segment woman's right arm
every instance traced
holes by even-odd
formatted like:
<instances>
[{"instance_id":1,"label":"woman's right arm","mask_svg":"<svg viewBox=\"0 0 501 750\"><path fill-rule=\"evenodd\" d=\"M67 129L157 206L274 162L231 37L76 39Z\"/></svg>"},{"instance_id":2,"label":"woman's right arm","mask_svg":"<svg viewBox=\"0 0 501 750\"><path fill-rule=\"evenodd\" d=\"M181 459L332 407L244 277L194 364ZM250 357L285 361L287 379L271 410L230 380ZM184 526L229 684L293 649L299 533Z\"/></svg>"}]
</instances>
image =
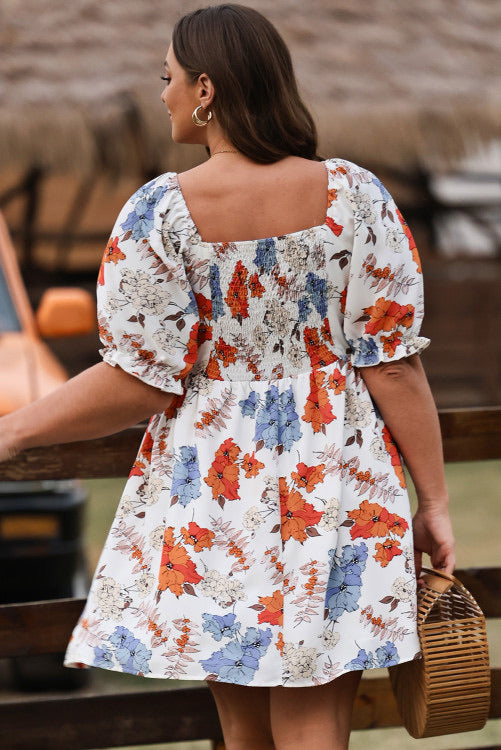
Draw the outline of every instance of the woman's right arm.
<instances>
[{"instance_id":1,"label":"woman's right arm","mask_svg":"<svg viewBox=\"0 0 501 750\"><path fill-rule=\"evenodd\" d=\"M429 554L433 567L441 569L451 575L455 566L454 540L448 508L449 501L444 472L442 444L438 416L432 395L418 354L388 363L381 363L375 366L358 368L365 383L402 455L414 483L418 500L418 508L413 520L413 526L416 572L420 572L423 552Z\"/></svg>"},{"instance_id":2,"label":"woman's right arm","mask_svg":"<svg viewBox=\"0 0 501 750\"><path fill-rule=\"evenodd\" d=\"M101 362L87 369L44 397L0 419L0 461L12 458L19 452L28 448L75 441L94 439L115 433L149 418L153 414L166 410L172 403L173 395L147 384L120 368Z\"/></svg>"}]
</instances>

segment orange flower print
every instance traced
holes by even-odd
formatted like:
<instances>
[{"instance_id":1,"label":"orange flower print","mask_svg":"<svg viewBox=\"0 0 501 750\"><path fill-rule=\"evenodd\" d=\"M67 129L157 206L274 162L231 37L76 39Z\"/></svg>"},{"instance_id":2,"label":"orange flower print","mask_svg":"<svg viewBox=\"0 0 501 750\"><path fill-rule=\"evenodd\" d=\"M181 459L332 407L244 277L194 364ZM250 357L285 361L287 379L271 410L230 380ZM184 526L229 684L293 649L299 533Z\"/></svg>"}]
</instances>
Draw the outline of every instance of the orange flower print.
<instances>
[{"instance_id":1,"label":"orange flower print","mask_svg":"<svg viewBox=\"0 0 501 750\"><path fill-rule=\"evenodd\" d=\"M323 340L326 341L332 345L334 344L330 327L330 324L328 318L324 318L323 322L321 326L321 332Z\"/></svg>"},{"instance_id":2,"label":"orange flower print","mask_svg":"<svg viewBox=\"0 0 501 750\"><path fill-rule=\"evenodd\" d=\"M198 335L199 321L196 321L191 328L189 339L187 345L187 351L184 357L185 366L181 372L175 375L175 380L181 380L189 373L196 361L198 354Z\"/></svg>"},{"instance_id":3,"label":"orange flower print","mask_svg":"<svg viewBox=\"0 0 501 750\"><path fill-rule=\"evenodd\" d=\"M297 472L292 472L291 477L299 488L305 489L307 493L311 493L317 484L323 481L325 464L321 464L316 466L307 466L305 463L301 462L297 464Z\"/></svg>"},{"instance_id":4,"label":"orange flower print","mask_svg":"<svg viewBox=\"0 0 501 750\"><path fill-rule=\"evenodd\" d=\"M145 459L146 461L151 462L151 459L154 441L152 436L148 429L147 429L143 437L140 447L138 455Z\"/></svg>"},{"instance_id":5,"label":"orange flower print","mask_svg":"<svg viewBox=\"0 0 501 750\"><path fill-rule=\"evenodd\" d=\"M246 453L243 458L242 465L243 470L244 469L246 478L251 478L257 476L258 472L263 468L264 468L264 464L255 458L255 452L251 453L253 454Z\"/></svg>"},{"instance_id":6,"label":"orange flower print","mask_svg":"<svg viewBox=\"0 0 501 750\"><path fill-rule=\"evenodd\" d=\"M414 306L410 304L405 305L401 305L399 314L398 319L398 324L406 328L410 328L413 322L414 318Z\"/></svg>"},{"instance_id":7,"label":"orange flower print","mask_svg":"<svg viewBox=\"0 0 501 750\"><path fill-rule=\"evenodd\" d=\"M283 633L280 631L278 635L277 641L275 642L275 646L281 655L282 657L285 644L283 636Z\"/></svg>"},{"instance_id":8,"label":"orange flower print","mask_svg":"<svg viewBox=\"0 0 501 750\"><path fill-rule=\"evenodd\" d=\"M248 317L248 291L245 283L248 275L248 271L239 259L235 269L228 290L225 300L232 313L232 316L240 319Z\"/></svg>"},{"instance_id":9,"label":"orange flower print","mask_svg":"<svg viewBox=\"0 0 501 750\"><path fill-rule=\"evenodd\" d=\"M344 227L342 225L338 224L330 217L326 217L325 222L325 223L332 231L336 236L340 236L342 232Z\"/></svg>"},{"instance_id":10,"label":"orange flower print","mask_svg":"<svg viewBox=\"0 0 501 750\"><path fill-rule=\"evenodd\" d=\"M180 596L183 592L183 584L190 583L197 583L203 578L197 573L195 564L189 557L185 548L180 544L171 545L172 537L172 532L169 528L166 532L166 541L164 540L162 555L159 573L158 588L160 591L164 591L168 588L175 596Z\"/></svg>"},{"instance_id":11,"label":"orange flower print","mask_svg":"<svg viewBox=\"0 0 501 750\"><path fill-rule=\"evenodd\" d=\"M387 509L377 503L371 503L365 499L359 506L359 508L348 512L348 517L355 520L355 525L350 529L351 539L362 538L367 539L372 537L383 536L387 535L394 519Z\"/></svg>"},{"instance_id":12,"label":"orange flower print","mask_svg":"<svg viewBox=\"0 0 501 750\"><path fill-rule=\"evenodd\" d=\"M240 453L240 448L234 443L232 438L228 438L219 447L216 452L216 458L221 457L225 461L229 463L233 463L237 460Z\"/></svg>"},{"instance_id":13,"label":"orange flower print","mask_svg":"<svg viewBox=\"0 0 501 750\"><path fill-rule=\"evenodd\" d=\"M401 463L399 452L397 446L394 442L392 437L387 427L384 426L382 433L383 440L387 451L391 457L391 463L396 475L399 480L400 487L404 489L406 488L406 482L404 472Z\"/></svg>"},{"instance_id":14,"label":"orange flower print","mask_svg":"<svg viewBox=\"0 0 501 750\"><path fill-rule=\"evenodd\" d=\"M215 344L215 351L217 359L221 360L224 367L228 367L230 364L234 364L236 362L236 358L237 348L232 346L228 344L220 337Z\"/></svg>"},{"instance_id":15,"label":"orange flower print","mask_svg":"<svg viewBox=\"0 0 501 750\"><path fill-rule=\"evenodd\" d=\"M274 591L272 596L264 597L259 597L259 603L266 608L258 613L258 624L268 623L272 625L283 625L283 609L284 597L280 590Z\"/></svg>"},{"instance_id":16,"label":"orange flower print","mask_svg":"<svg viewBox=\"0 0 501 750\"><path fill-rule=\"evenodd\" d=\"M329 387L335 391L333 392L337 395L345 391L345 387L346 377L342 374L337 367L329 376L328 381Z\"/></svg>"},{"instance_id":17,"label":"orange flower print","mask_svg":"<svg viewBox=\"0 0 501 750\"><path fill-rule=\"evenodd\" d=\"M412 254L413 261L416 263L418 273L422 273L421 263L418 251L414 239L410 230L403 216L398 208L396 208L396 212L405 234L409 242L409 248Z\"/></svg>"},{"instance_id":18,"label":"orange flower print","mask_svg":"<svg viewBox=\"0 0 501 750\"><path fill-rule=\"evenodd\" d=\"M212 320L212 304L211 299L206 298L205 296L200 293L195 293L195 297L198 309L199 315L201 319Z\"/></svg>"},{"instance_id":19,"label":"orange flower print","mask_svg":"<svg viewBox=\"0 0 501 750\"><path fill-rule=\"evenodd\" d=\"M336 361L337 357L330 351L326 344L320 342L318 331L316 328L305 327L303 334L306 348L311 364L312 368L317 368L326 366ZM332 342L330 331L327 327L323 327L323 331L328 332L327 340Z\"/></svg>"},{"instance_id":20,"label":"orange flower print","mask_svg":"<svg viewBox=\"0 0 501 750\"><path fill-rule=\"evenodd\" d=\"M308 396L302 418L305 422L310 423L315 434L320 431L324 425L328 424L336 418L332 411L327 390L323 385L324 381L324 373L320 371L313 371L310 375L310 392Z\"/></svg>"},{"instance_id":21,"label":"orange flower print","mask_svg":"<svg viewBox=\"0 0 501 750\"><path fill-rule=\"evenodd\" d=\"M251 292L251 297L256 297L261 298L265 291L265 287L261 283L257 273L254 273L249 279L248 285Z\"/></svg>"},{"instance_id":22,"label":"orange flower print","mask_svg":"<svg viewBox=\"0 0 501 750\"><path fill-rule=\"evenodd\" d=\"M375 305L364 309L364 313L370 316L370 320L365 326L365 332L374 335L381 331L389 332L396 328L398 324L409 328L414 318L414 306L409 304L407 305L401 305L393 300L388 300L382 297L377 300Z\"/></svg>"},{"instance_id":23,"label":"orange flower print","mask_svg":"<svg viewBox=\"0 0 501 750\"><path fill-rule=\"evenodd\" d=\"M213 353L212 353L206 368L207 376L211 379L219 380L223 380L219 366L218 362L215 358Z\"/></svg>"},{"instance_id":24,"label":"orange flower print","mask_svg":"<svg viewBox=\"0 0 501 750\"><path fill-rule=\"evenodd\" d=\"M328 207L330 207L333 201L337 200L337 190L333 188L328 190Z\"/></svg>"},{"instance_id":25,"label":"orange flower print","mask_svg":"<svg viewBox=\"0 0 501 750\"><path fill-rule=\"evenodd\" d=\"M231 438L223 442L218 450L207 476L203 479L212 489L213 498L217 500L222 497L228 500L234 500L239 498L238 490L239 486L238 478L239 472L239 467L237 463L233 463L237 458L240 452L240 448L234 444Z\"/></svg>"},{"instance_id":26,"label":"orange flower print","mask_svg":"<svg viewBox=\"0 0 501 750\"><path fill-rule=\"evenodd\" d=\"M347 296L347 285L342 292L340 296L340 310L343 315L345 313Z\"/></svg>"},{"instance_id":27,"label":"orange flower print","mask_svg":"<svg viewBox=\"0 0 501 750\"><path fill-rule=\"evenodd\" d=\"M182 526L181 531L185 543L193 546L195 552L198 552L205 548L211 549L213 545L213 541L215 533L206 528L199 527L195 522L190 522L187 528Z\"/></svg>"},{"instance_id":28,"label":"orange flower print","mask_svg":"<svg viewBox=\"0 0 501 750\"><path fill-rule=\"evenodd\" d=\"M104 285L104 268L106 263L112 262L116 265L119 260L124 260L127 256L119 249L118 245L119 237L111 238L110 239L105 249L100 268L98 278L98 285Z\"/></svg>"},{"instance_id":29,"label":"orange flower print","mask_svg":"<svg viewBox=\"0 0 501 750\"><path fill-rule=\"evenodd\" d=\"M382 543L376 543L376 553L374 556L375 560L380 563L382 567L386 567L393 557L403 554L400 548L400 542L397 540L392 540L388 538Z\"/></svg>"},{"instance_id":30,"label":"orange flower print","mask_svg":"<svg viewBox=\"0 0 501 750\"><path fill-rule=\"evenodd\" d=\"M281 511L281 535L284 542L292 537L302 543L307 539L308 535L306 529L313 526L319 522L324 512L316 512L313 506L305 501L298 491L294 490L290 491L284 477L279 477L279 487Z\"/></svg>"},{"instance_id":31,"label":"orange flower print","mask_svg":"<svg viewBox=\"0 0 501 750\"><path fill-rule=\"evenodd\" d=\"M396 514L391 514L389 525L389 532L398 536L402 538L409 527L405 519L401 517Z\"/></svg>"},{"instance_id":32,"label":"orange flower print","mask_svg":"<svg viewBox=\"0 0 501 750\"><path fill-rule=\"evenodd\" d=\"M394 331L387 337L381 335L381 340L383 344L383 351L391 358L393 357L397 348L402 342L402 333L398 331Z\"/></svg>"}]
</instances>

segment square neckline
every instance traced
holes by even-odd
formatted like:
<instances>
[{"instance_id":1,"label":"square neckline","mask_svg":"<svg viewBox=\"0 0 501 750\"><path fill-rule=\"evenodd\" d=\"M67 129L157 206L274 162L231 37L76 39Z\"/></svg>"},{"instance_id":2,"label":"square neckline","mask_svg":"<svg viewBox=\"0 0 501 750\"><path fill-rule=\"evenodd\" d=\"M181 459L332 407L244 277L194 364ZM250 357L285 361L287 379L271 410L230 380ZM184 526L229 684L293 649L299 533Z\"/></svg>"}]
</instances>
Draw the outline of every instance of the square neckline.
<instances>
[{"instance_id":1,"label":"square neckline","mask_svg":"<svg viewBox=\"0 0 501 750\"><path fill-rule=\"evenodd\" d=\"M288 238L293 238L306 233L314 233L328 227L327 221L329 218L328 212L329 206L328 204L326 213L323 223L308 227L288 233L277 235L245 240L233 241L209 241L203 240L197 227L193 219L179 182L178 172L174 172L176 186L179 196L184 208L187 219L191 225L192 237L196 239L196 244L206 247L212 248L216 246L223 245L246 246L268 241L281 241ZM327 197L330 187L330 172L328 164L332 159L326 159L319 162L324 165L327 175Z\"/></svg>"}]
</instances>

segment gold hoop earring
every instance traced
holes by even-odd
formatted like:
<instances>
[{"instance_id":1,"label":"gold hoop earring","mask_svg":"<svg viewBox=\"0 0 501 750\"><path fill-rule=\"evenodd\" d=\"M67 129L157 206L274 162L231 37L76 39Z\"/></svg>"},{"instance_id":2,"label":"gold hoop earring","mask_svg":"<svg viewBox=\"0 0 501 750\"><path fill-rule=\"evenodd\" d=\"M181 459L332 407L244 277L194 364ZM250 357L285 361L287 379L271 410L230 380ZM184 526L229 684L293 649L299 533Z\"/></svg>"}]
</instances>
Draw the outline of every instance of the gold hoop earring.
<instances>
[{"instance_id":1,"label":"gold hoop earring","mask_svg":"<svg viewBox=\"0 0 501 750\"><path fill-rule=\"evenodd\" d=\"M202 105L199 105L192 114L192 119L195 125L200 126L206 126L212 118L212 112L209 110L207 120L203 120L199 118L198 113L201 108L204 112Z\"/></svg>"}]
</instances>

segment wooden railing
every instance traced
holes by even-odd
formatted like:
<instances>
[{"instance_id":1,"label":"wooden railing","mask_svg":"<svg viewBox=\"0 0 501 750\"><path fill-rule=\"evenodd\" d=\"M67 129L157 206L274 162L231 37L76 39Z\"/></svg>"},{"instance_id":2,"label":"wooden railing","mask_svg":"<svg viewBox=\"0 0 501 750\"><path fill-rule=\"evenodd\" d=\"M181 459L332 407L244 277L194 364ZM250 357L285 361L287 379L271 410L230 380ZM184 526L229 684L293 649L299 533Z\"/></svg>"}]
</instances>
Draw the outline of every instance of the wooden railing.
<instances>
[{"instance_id":1,"label":"wooden railing","mask_svg":"<svg viewBox=\"0 0 501 750\"><path fill-rule=\"evenodd\" d=\"M208 739L215 744L222 739L217 714L209 689L204 687L104 693L85 688L78 692L29 694L7 693L0 705L0 747L9 750L90 750L97 748ZM83 478L126 476L134 459L144 427L136 427L106 439L27 451L13 461L0 464L0 480ZM84 605L84 599L68 599L0 606L0 658L64 652L72 630ZM446 461L501 459L501 407L474 410L448 410L440 413ZM356 700L352 725L354 729L385 728L401 725L388 678L363 677ZM472 593L488 618L501 616L501 568L457 570L456 574ZM501 669L492 669L491 718L501 718Z\"/></svg>"}]
</instances>

